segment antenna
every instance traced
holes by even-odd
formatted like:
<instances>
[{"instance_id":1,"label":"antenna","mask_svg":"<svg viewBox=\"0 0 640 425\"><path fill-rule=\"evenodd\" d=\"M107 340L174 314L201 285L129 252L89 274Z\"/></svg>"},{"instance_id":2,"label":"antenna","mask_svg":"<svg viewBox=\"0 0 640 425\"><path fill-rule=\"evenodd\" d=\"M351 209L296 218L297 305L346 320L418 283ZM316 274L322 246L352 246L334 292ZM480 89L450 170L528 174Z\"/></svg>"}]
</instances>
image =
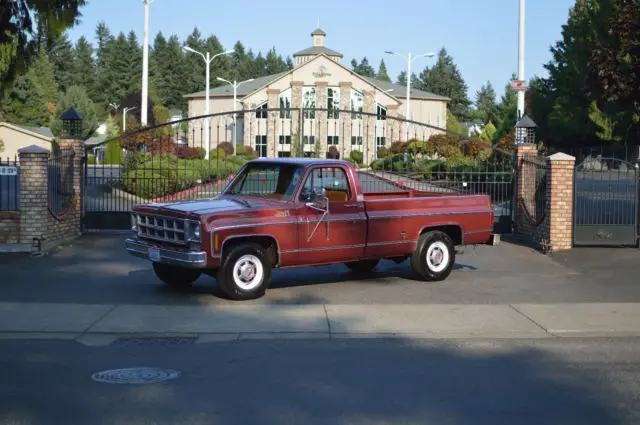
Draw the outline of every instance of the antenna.
<instances>
[{"instance_id":1,"label":"antenna","mask_svg":"<svg viewBox=\"0 0 640 425\"><path fill-rule=\"evenodd\" d=\"M317 28L320 28L320 19L318 15L317 20Z\"/></svg>"}]
</instances>

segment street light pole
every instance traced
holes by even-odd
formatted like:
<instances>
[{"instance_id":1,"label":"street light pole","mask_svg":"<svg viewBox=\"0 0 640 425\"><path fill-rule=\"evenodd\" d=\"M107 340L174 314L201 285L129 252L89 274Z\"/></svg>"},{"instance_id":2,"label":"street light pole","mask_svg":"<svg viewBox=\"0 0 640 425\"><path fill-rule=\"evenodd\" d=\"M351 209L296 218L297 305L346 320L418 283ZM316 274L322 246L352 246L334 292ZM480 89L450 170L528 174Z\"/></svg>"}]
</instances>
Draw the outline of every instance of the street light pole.
<instances>
[{"instance_id":1,"label":"street light pole","mask_svg":"<svg viewBox=\"0 0 640 425\"><path fill-rule=\"evenodd\" d=\"M518 47L518 78L521 82L525 80L525 0L519 0L519 24ZM525 93L523 90L519 90L517 94L517 102L518 120L522 118L524 114L525 102Z\"/></svg>"},{"instance_id":2,"label":"street light pole","mask_svg":"<svg viewBox=\"0 0 640 425\"><path fill-rule=\"evenodd\" d=\"M233 125L232 140L234 155L235 156L237 151L236 142L236 111L235 113L237 98L237 88L242 84L250 82L254 80L253 78L240 82L238 82L235 80L232 82L223 78L217 77L217 81L225 82L229 84L233 87Z\"/></svg>"},{"instance_id":3,"label":"street light pole","mask_svg":"<svg viewBox=\"0 0 640 425\"><path fill-rule=\"evenodd\" d=\"M134 106L135 107L127 107L123 108L122 114L122 128L123 134L126 130L126 113L132 110L138 108Z\"/></svg>"},{"instance_id":4,"label":"street light pole","mask_svg":"<svg viewBox=\"0 0 640 425\"><path fill-rule=\"evenodd\" d=\"M183 50L194 53L198 54L202 57L205 62L206 66L206 71L205 106L205 144L206 148L205 159L209 159L210 145L210 133L209 124L210 104L209 100L210 84L210 64L216 57L227 54L231 54L235 51L229 50L210 56L210 53L206 51L206 55L200 52L195 50L188 46L183 46Z\"/></svg>"},{"instance_id":5,"label":"street light pole","mask_svg":"<svg viewBox=\"0 0 640 425\"><path fill-rule=\"evenodd\" d=\"M425 57L430 58L434 57L436 53L426 53L422 54L412 57L411 51L405 56L396 52L392 51L385 51L385 53L398 56L406 60L407 62L407 70L406 74L407 84L406 95L405 112L405 116L406 120L411 120L410 111L410 101L411 79L411 66L413 62L419 58ZM408 123L405 123L405 126L408 130Z\"/></svg>"},{"instance_id":6,"label":"street light pole","mask_svg":"<svg viewBox=\"0 0 640 425\"><path fill-rule=\"evenodd\" d=\"M142 88L141 111L141 124L143 127L147 125L148 121L148 69L149 65L148 64L149 51L148 47L149 43L148 37L149 27L149 13L150 5L154 0L143 0L144 8L144 19L143 42L143 65Z\"/></svg>"}]
</instances>

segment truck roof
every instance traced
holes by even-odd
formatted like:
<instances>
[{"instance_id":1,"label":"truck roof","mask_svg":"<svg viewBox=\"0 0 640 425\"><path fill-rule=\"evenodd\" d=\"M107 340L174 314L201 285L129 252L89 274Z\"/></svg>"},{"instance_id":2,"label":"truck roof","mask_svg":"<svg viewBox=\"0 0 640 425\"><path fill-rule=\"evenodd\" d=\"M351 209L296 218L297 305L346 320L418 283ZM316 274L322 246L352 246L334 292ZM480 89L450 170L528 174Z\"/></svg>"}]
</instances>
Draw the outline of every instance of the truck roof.
<instances>
[{"instance_id":1,"label":"truck roof","mask_svg":"<svg viewBox=\"0 0 640 425\"><path fill-rule=\"evenodd\" d=\"M250 162L255 163L279 163L297 165L308 167L314 165L329 165L344 164L351 165L350 161L335 159L302 158L259 158Z\"/></svg>"}]
</instances>

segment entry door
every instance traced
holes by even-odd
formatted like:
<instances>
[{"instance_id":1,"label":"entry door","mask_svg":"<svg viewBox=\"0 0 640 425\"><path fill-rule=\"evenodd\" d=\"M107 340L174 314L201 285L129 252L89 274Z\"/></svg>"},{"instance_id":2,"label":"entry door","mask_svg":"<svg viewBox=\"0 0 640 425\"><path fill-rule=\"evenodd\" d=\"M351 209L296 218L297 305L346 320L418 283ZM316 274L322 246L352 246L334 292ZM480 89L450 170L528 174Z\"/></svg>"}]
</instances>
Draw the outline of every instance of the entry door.
<instances>
[{"instance_id":1,"label":"entry door","mask_svg":"<svg viewBox=\"0 0 640 425\"><path fill-rule=\"evenodd\" d=\"M363 202L358 202L354 193L348 183L347 175L343 167L317 167L310 170L305 181L300 198L301 202L306 202L306 197L313 192L320 194L324 192L329 200L328 205L328 215L308 206L303 206L301 210L298 233L299 241L299 262L316 264L331 262L339 262L343 260L353 260L363 255L366 241L366 217Z\"/></svg>"}]
</instances>

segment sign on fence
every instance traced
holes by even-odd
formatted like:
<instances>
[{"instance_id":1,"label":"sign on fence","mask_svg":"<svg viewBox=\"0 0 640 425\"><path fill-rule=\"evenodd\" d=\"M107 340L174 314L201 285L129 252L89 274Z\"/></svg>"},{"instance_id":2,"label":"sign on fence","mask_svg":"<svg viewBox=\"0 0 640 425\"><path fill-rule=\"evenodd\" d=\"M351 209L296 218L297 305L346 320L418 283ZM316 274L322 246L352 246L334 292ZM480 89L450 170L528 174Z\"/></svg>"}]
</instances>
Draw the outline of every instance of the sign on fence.
<instances>
[{"instance_id":1,"label":"sign on fence","mask_svg":"<svg viewBox=\"0 0 640 425\"><path fill-rule=\"evenodd\" d=\"M0 166L0 175L13 176L17 175L18 171L17 167L13 166Z\"/></svg>"}]
</instances>

